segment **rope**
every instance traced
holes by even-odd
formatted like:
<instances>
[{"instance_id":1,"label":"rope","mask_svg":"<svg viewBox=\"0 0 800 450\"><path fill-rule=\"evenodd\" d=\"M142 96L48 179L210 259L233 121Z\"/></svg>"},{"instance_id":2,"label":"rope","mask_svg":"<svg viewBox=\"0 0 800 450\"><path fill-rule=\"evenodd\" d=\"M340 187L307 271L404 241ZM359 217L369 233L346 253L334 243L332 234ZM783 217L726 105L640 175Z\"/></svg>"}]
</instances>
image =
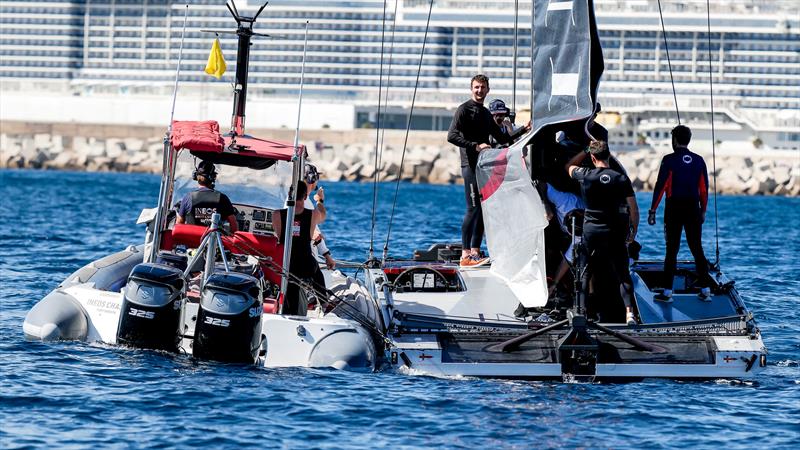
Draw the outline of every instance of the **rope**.
<instances>
[{"instance_id":1,"label":"rope","mask_svg":"<svg viewBox=\"0 0 800 450\"><path fill-rule=\"evenodd\" d=\"M381 116L382 95L383 91L382 83L383 79L384 46L385 40L386 16L387 0L384 0L383 5L382 30L381 37L381 50L379 74L379 81L378 104L376 120L376 130L375 153L374 167L373 190L373 195L371 219L371 232L368 258L372 260L374 253L374 240L376 220L378 171L378 157L380 144Z\"/></svg>"},{"instance_id":2,"label":"rope","mask_svg":"<svg viewBox=\"0 0 800 450\"><path fill-rule=\"evenodd\" d=\"M389 57L387 73L386 93L384 97L384 115L388 109L388 98L391 81L391 73L393 62L393 52L389 51ZM390 48L394 49L396 27L398 2L396 0L393 15L392 31L390 39ZM382 155L384 147L384 140L386 128L385 126L381 131L380 146L380 150L378 158L378 166L382 165Z\"/></svg>"},{"instance_id":3,"label":"rope","mask_svg":"<svg viewBox=\"0 0 800 450\"><path fill-rule=\"evenodd\" d=\"M430 0L430 3L419 61L415 84L413 92L411 105L407 118L407 122L402 154L399 170L397 177L395 190L385 244L383 250L383 259L385 260L388 253L388 249L393 221L398 195L400 181L402 177L404 165L404 160L407 148L408 139L410 131L411 121L413 114L420 76L430 23L434 0Z\"/></svg>"},{"instance_id":4,"label":"rope","mask_svg":"<svg viewBox=\"0 0 800 450\"><path fill-rule=\"evenodd\" d=\"M331 306L331 311L338 307L343 307L351 311L344 311L350 318L370 330L389 346L396 347L384 332L378 328L354 306L350 304L343 298L327 288L316 283L312 280L305 280L289 272L285 271L281 265L276 264L272 258L265 255L256 248L246 243L242 246L235 243L229 239L227 243L245 254L249 254L256 257L260 263L266 263L266 268L281 276L285 276L289 282L291 282L301 288L314 293L319 301L327 306ZM227 237L231 237L232 234L220 228L218 232ZM329 300L331 296L335 301Z\"/></svg>"},{"instance_id":5,"label":"rope","mask_svg":"<svg viewBox=\"0 0 800 450\"><path fill-rule=\"evenodd\" d=\"M710 0L707 0L707 28L709 75L711 122L712 146L712 153L714 193L715 236L716 241L715 254L715 266L719 267L720 258L719 235L717 197L717 177L715 151L716 144L714 120L713 75L712 62L711 39L710 12Z\"/></svg>"},{"instance_id":6,"label":"rope","mask_svg":"<svg viewBox=\"0 0 800 450\"><path fill-rule=\"evenodd\" d=\"M666 52L670 77L674 99L677 119L679 126L681 123L680 115L679 111L676 92L673 74L671 66L671 59L670 59L666 33L660 0L657 0L658 6L663 38Z\"/></svg>"}]
</instances>

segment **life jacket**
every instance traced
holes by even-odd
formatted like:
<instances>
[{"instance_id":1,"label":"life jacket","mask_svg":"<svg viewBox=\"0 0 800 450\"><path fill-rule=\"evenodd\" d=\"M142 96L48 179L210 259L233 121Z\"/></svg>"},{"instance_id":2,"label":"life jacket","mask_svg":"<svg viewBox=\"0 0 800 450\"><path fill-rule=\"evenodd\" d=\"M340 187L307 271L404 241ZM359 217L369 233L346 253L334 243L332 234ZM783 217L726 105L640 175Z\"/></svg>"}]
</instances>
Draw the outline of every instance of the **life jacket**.
<instances>
[{"instance_id":1,"label":"life jacket","mask_svg":"<svg viewBox=\"0 0 800 450\"><path fill-rule=\"evenodd\" d=\"M311 277L318 269L318 263L313 256L311 249L311 228L313 211L310 209L304 209L300 215L295 215L292 226L292 242L290 262L290 272L295 275L301 277ZM281 242L285 242L285 229L287 210L285 209L280 211L283 227L280 231Z\"/></svg>"},{"instance_id":2,"label":"life jacket","mask_svg":"<svg viewBox=\"0 0 800 450\"><path fill-rule=\"evenodd\" d=\"M191 210L185 219L187 224L198 225L203 225L207 226L211 224L211 219L213 214L218 212L221 204L222 193L212 190L202 189L191 193Z\"/></svg>"}]
</instances>

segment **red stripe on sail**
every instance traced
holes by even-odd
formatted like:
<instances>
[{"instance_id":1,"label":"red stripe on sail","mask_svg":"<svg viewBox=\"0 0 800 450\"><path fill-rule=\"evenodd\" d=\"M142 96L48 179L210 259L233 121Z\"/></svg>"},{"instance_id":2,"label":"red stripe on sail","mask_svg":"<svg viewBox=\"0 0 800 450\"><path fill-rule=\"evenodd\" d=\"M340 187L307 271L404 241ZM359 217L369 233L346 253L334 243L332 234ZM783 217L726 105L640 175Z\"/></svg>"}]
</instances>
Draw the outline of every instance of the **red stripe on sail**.
<instances>
[{"instance_id":1,"label":"red stripe on sail","mask_svg":"<svg viewBox=\"0 0 800 450\"><path fill-rule=\"evenodd\" d=\"M487 181L484 186L482 186L480 190L482 202L486 200L497 191L504 181L507 169L507 156L509 149L505 148L499 152L492 165L492 171Z\"/></svg>"}]
</instances>

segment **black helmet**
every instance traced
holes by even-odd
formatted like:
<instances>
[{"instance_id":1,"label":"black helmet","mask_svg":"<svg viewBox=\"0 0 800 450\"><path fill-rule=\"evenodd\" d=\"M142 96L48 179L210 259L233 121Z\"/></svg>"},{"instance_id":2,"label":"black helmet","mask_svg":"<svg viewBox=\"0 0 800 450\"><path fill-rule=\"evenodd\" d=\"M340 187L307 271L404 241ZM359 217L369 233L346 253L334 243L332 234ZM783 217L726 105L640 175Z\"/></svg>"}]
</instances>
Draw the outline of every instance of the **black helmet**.
<instances>
[{"instance_id":1,"label":"black helmet","mask_svg":"<svg viewBox=\"0 0 800 450\"><path fill-rule=\"evenodd\" d=\"M212 183L216 181L217 174L214 164L210 162L205 161L201 161L197 166L193 174L193 179L197 180L200 175Z\"/></svg>"}]
</instances>

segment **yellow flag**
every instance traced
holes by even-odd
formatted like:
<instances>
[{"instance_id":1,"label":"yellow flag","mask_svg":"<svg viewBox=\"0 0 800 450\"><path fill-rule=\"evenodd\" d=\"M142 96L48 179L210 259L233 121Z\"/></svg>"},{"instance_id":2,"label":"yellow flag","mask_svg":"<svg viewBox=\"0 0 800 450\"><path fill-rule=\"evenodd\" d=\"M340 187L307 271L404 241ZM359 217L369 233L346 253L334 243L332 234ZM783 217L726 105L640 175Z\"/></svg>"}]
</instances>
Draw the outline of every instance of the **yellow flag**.
<instances>
[{"instance_id":1,"label":"yellow flag","mask_svg":"<svg viewBox=\"0 0 800 450\"><path fill-rule=\"evenodd\" d=\"M220 45L219 39L217 37L213 43L212 47L205 70L207 74L215 76L219 80L226 70L226 64Z\"/></svg>"}]
</instances>

